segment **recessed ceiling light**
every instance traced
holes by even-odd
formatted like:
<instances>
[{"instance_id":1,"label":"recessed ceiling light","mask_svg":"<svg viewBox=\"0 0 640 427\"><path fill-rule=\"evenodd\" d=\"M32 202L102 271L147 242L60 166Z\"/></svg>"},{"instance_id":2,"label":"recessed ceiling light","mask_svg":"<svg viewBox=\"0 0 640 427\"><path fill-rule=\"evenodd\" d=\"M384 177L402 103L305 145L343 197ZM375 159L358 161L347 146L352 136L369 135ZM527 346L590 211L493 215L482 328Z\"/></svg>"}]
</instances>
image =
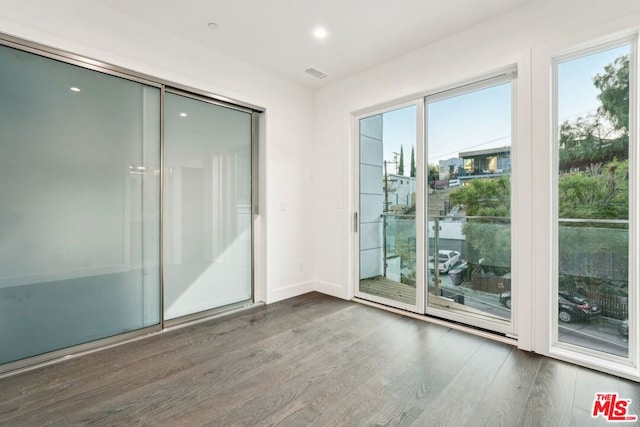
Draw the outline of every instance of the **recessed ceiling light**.
<instances>
[{"instance_id":1,"label":"recessed ceiling light","mask_svg":"<svg viewBox=\"0 0 640 427\"><path fill-rule=\"evenodd\" d=\"M219 26L217 23L213 22L209 22L207 25L207 27L211 30L216 30L220 27Z\"/></svg>"},{"instance_id":2,"label":"recessed ceiling light","mask_svg":"<svg viewBox=\"0 0 640 427\"><path fill-rule=\"evenodd\" d=\"M71 87L70 90L74 92L80 92L80 89L77 87Z\"/></svg>"},{"instance_id":3,"label":"recessed ceiling light","mask_svg":"<svg viewBox=\"0 0 640 427\"><path fill-rule=\"evenodd\" d=\"M323 39L327 37L328 33L326 29L322 27L317 27L313 32L314 37L318 39Z\"/></svg>"},{"instance_id":4,"label":"recessed ceiling light","mask_svg":"<svg viewBox=\"0 0 640 427\"><path fill-rule=\"evenodd\" d=\"M180 112L180 117L187 117L187 113L182 112L181 114Z\"/></svg>"}]
</instances>

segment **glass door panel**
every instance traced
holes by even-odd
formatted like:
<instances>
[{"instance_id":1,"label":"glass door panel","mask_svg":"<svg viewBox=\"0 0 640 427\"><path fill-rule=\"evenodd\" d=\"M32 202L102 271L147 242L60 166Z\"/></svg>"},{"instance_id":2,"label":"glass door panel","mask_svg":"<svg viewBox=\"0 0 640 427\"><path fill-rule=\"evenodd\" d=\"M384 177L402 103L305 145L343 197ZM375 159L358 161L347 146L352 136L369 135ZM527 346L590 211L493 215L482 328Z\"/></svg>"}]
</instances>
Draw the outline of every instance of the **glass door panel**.
<instances>
[{"instance_id":1,"label":"glass door panel","mask_svg":"<svg viewBox=\"0 0 640 427\"><path fill-rule=\"evenodd\" d=\"M428 221L428 276L427 313L502 332L510 332L512 314L511 293L511 174L512 84L510 78L504 77L466 89L427 97L426 114L427 119Z\"/></svg>"},{"instance_id":2,"label":"glass door panel","mask_svg":"<svg viewBox=\"0 0 640 427\"><path fill-rule=\"evenodd\" d=\"M557 208L558 282L553 295L557 342L625 357L629 356L629 183L630 167L629 144L629 67L632 50L629 43L556 62L557 106L556 110L557 148Z\"/></svg>"},{"instance_id":3,"label":"glass door panel","mask_svg":"<svg viewBox=\"0 0 640 427\"><path fill-rule=\"evenodd\" d=\"M251 199L252 114L174 93L167 93L165 98L164 201L164 301L165 319L172 319L252 299L252 218Z\"/></svg>"},{"instance_id":4,"label":"glass door panel","mask_svg":"<svg viewBox=\"0 0 640 427\"><path fill-rule=\"evenodd\" d=\"M417 105L405 107L358 119L359 174L359 215L358 222L359 282L356 295L363 298L415 311L419 305L416 269L416 199L417 195L416 156L417 128Z\"/></svg>"}]
</instances>

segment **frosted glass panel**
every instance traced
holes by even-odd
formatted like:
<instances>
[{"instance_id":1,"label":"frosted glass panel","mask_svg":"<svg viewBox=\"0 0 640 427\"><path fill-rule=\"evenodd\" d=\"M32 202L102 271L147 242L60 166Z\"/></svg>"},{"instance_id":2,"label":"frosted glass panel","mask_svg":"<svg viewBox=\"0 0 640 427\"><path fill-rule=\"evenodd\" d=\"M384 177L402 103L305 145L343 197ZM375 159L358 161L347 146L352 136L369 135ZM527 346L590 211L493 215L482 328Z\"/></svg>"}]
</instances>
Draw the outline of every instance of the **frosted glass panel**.
<instances>
[{"instance_id":1,"label":"frosted glass panel","mask_svg":"<svg viewBox=\"0 0 640 427\"><path fill-rule=\"evenodd\" d=\"M252 295L251 214L251 114L169 93L165 97L165 178L164 251L165 319L171 319L251 299Z\"/></svg>"},{"instance_id":2,"label":"frosted glass panel","mask_svg":"<svg viewBox=\"0 0 640 427\"><path fill-rule=\"evenodd\" d=\"M0 200L0 364L99 339L159 323L159 186L160 94L159 89L5 47L0 47Z\"/></svg>"}]
</instances>

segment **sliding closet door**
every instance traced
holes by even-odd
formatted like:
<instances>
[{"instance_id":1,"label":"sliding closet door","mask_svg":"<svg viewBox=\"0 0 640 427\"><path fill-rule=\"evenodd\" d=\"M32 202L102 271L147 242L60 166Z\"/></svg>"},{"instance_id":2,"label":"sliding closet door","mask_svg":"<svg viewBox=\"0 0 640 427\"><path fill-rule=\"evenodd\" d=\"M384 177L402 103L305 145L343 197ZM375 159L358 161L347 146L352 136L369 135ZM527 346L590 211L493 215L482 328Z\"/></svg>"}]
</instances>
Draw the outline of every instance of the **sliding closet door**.
<instances>
[{"instance_id":1,"label":"sliding closet door","mask_svg":"<svg viewBox=\"0 0 640 427\"><path fill-rule=\"evenodd\" d=\"M159 256L160 206L160 88L96 71L8 47L2 46L0 50L0 229L0 365L159 324L160 318Z\"/></svg>"},{"instance_id":2,"label":"sliding closet door","mask_svg":"<svg viewBox=\"0 0 640 427\"><path fill-rule=\"evenodd\" d=\"M164 301L165 319L173 319L252 299L252 113L215 104L204 99L168 92L165 98L164 180L163 229Z\"/></svg>"}]
</instances>

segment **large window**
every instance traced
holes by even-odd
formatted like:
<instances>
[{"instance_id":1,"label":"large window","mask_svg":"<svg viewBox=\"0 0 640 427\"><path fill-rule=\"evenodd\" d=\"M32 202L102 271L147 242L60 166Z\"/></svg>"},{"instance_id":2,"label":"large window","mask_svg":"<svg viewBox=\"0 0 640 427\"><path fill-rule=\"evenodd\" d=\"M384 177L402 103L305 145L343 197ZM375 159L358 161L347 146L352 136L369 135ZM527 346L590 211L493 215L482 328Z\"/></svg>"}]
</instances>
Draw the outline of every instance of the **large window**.
<instances>
[{"instance_id":1,"label":"large window","mask_svg":"<svg viewBox=\"0 0 640 427\"><path fill-rule=\"evenodd\" d=\"M6 363L157 324L160 320L159 245L160 88L120 78L6 47L0 47L0 222L0 364Z\"/></svg>"},{"instance_id":2,"label":"large window","mask_svg":"<svg viewBox=\"0 0 640 427\"><path fill-rule=\"evenodd\" d=\"M630 123L630 64L634 62L632 44L624 43L557 59L555 66L557 94L556 107L557 149L557 288L553 295L557 319L557 342L625 357L629 355L629 329L628 320L630 316L629 245L630 192L629 177L635 173L630 157L629 142L632 137Z\"/></svg>"}]
</instances>

